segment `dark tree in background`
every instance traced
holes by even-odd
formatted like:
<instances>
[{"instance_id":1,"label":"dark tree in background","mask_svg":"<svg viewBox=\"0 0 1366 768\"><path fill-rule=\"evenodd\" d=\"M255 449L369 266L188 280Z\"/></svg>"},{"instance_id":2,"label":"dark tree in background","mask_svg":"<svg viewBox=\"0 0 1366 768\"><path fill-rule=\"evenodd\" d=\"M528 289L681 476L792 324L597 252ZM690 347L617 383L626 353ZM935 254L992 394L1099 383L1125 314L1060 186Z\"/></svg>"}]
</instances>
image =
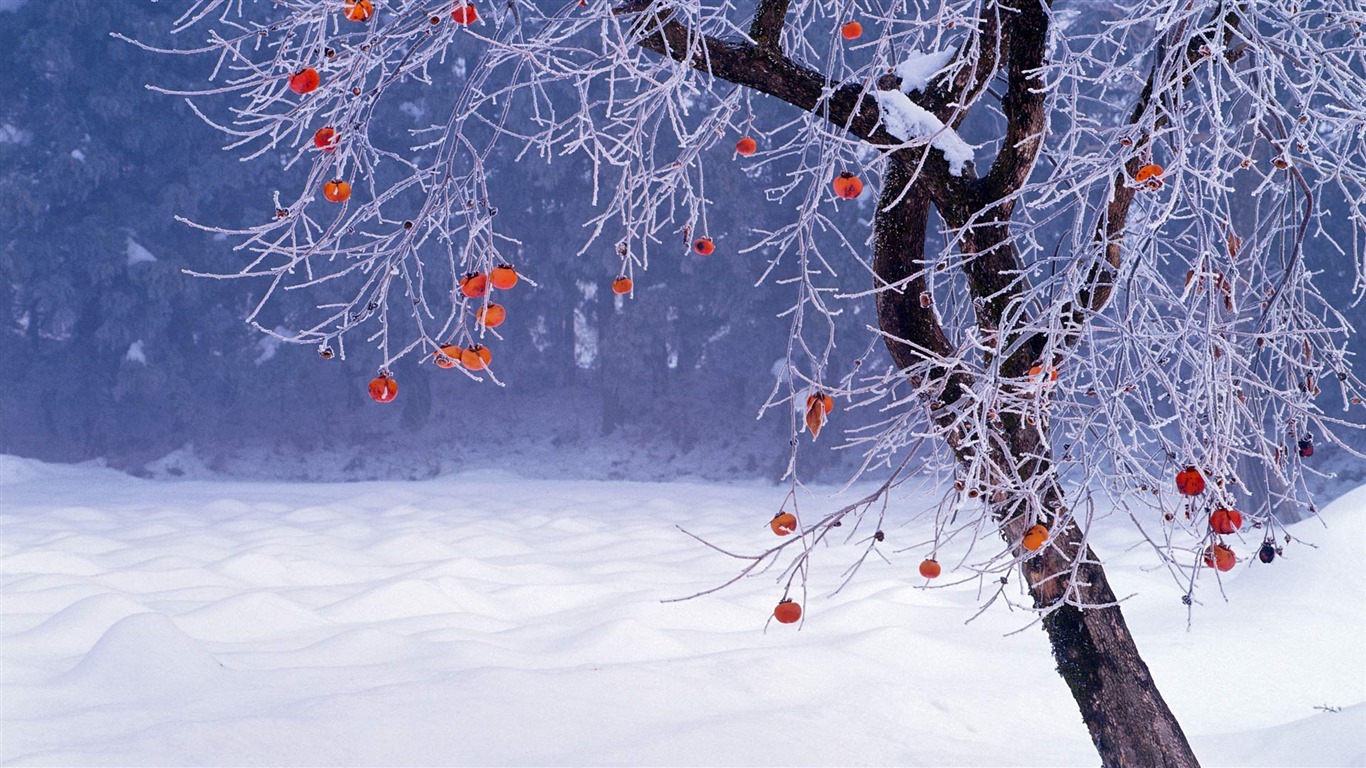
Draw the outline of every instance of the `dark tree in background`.
<instances>
[{"instance_id":1,"label":"dark tree in background","mask_svg":"<svg viewBox=\"0 0 1366 768\"><path fill-rule=\"evenodd\" d=\"M794 458L806 434L828 442L847 412L860 408L879 417L846 439L887 482L872 498L817 520L797 520L797 533L745 567L784 561L787 590L804 593L807 560L838 524L913 513L879 506L885 491L913 474L952 490L935 510L937 535L921 552L994 530L999 543L949 568L1002 579L999 600L1017 573L1106 765L1192 765L1196 760L1141 660L1087 536L1100 508L1126 515L1192 605L1239 556L1236 529L1254 529L1253 550L1290 546L1272 509L1309 509L1304 443L1330 444L1359 417L1362 389L1347 359L1348 323L1315 283L1316 261L1350 262L1353 291L1362 290L1366 194L1366 18L1354 2L1058 2L949 0L923 7L869 0L761 0L751 5L659 1L475 4L445 0L285 0L264 4L198 0L176 26L204 43L176 49L215 64L210 83L185 93L240 154L281 164L267 214L239 225L198 216L196 225L235 243L238 265L204 270L254 293L244 316L277 341L310 345L328 358L366 361L381 397L400 404L422 376L495 383L509 362L501 336L536 329L563 337L589 314L547 316L517 305L519 288L484 292L465 284L509 263L528 281L547 282L522 231L532 218L555 217L557 249L582 256L582 267L555 290L592 297L598 326L607 378L662 351L634 344L638 328L671 323L700 304L657 299L651 280L705 268L713 279L693 286L701 295L736 295L709 264L760 255L768 282L786 289L786 361L767 404L790 406ZM663 366L704 364L717 339L746 330L742 298L713 336L670 339ZM519 210L530 166L555 197L584 201L586 208ZM508 304L508 323L493 330L476 321L492 302ZM744 227L754 209L783 211L778 225ZM631 279L633 291L607 295L616 277Z\"/></svg>"}]
</instances>

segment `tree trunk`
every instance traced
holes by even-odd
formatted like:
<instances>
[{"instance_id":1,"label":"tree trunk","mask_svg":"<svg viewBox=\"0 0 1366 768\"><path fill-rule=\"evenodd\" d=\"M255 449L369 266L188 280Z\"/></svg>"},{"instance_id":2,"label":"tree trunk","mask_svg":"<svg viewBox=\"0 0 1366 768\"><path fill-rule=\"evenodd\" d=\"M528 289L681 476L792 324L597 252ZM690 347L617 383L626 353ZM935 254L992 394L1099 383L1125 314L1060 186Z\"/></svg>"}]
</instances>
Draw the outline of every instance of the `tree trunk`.
<instances>
[{"instance_id":1,"label":"tree trunk","mask_svg":"<svg viewBox=\"0 0 1366 768\"><path fill-rule=\"evenodd\" d=\"M1099 561L1083 542L1081 529L1070 519L1045 548L1021 563L1021 572L1043 620L1059 673L1073 694L1104 766L1199 766L1181 728L1160 695L1125 622ZM935 356L951 357L952 346L934 309L934 298L920 300L928 288L923 261L930 201L914 184L914 165L893 158L889 163L874 223L874 267L879 287L900 284L901 288L877 293L878 320L894 362L903 370L918 366L939 386L932 390L931 414L944 426L961 431L950 433L950 443L963 467L969 466L979 445L1004 446L991 462L999 467L1014 467L1021 482L1049 471L1046 435L1041 427L1028 425L1019 414L1003 413L993 435L964 434L951 409L972 383L967 376L934 364ZM1002 537L1017 550L1030 519L1022 512L1028 506L1019 497L994 503ZM992 270L991 262L1009 251L1006 228L998 228L998 239L979 242L977 271L1007 271L1001 264ZM1049 484L1049 497L1031 506L1058 512L1064 503L1059 487Z\"/></svg>"}]
</instances>

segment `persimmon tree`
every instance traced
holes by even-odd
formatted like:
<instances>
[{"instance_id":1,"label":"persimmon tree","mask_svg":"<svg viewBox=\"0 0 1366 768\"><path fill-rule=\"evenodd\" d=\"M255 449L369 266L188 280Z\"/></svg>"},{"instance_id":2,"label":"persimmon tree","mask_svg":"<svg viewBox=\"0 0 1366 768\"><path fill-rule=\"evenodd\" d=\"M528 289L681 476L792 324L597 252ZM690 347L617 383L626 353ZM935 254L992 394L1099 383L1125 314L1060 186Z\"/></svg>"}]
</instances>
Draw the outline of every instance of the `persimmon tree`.
<instances>
[{"instance_id":1,"label":"persimmon tree","mask_svg":"<svg viewBox=\"0 0 1366 768\"><path fill-rule=\"evenodd\" d=\"M837 512L806 520L784 501L773 526L778 545L741 558L740 577L779 564L785 600L803 594L816 545L871 527L850 571L886 544L882 531L899 517L933 515L935 538L908 550L923 576L1000 582L991 601L1028 596L1105 765L1195 765L1196 759L1141 659L1088 534L1100 513L1126 518L1191 606L1241 557L1270 562L1291 542L1274 510L1313 510L1304 476L1313 451L1358 421L1363 390L1349 363L1350 326L1314 283L1318 265L1351 261L1357 295L1366 284L1366 45L1356 0L1090 2L1086 0L756 0L744 3L662 0L477 3L460 0L196 0L175 29L204 41L172 52L213 59L212 82L185 97L246 159L276 157L297 179L274 194L275 217L235 231L202 221L193 225L235 238L244 264L221 279L247 279L259 297L246 319L282 340L375 360L380 402L403 396L386 372L396 359L414 355L478 381L498 383L497 329L481 322L498 298L485 284L503 263L534 280L534 258L517 264L517 221L497 216L499 199L510 199L499 151L524 164L584 157L593 170L570 194L590 197L598 213L570 238L579 253L616 253L621 268L601 278L622 312L648 279L650 261L712 252L711 206L765 206L788 212L782 227L749 232L746 247L708 258L758 258L792 293L788 372L765 404L791 412L793 457L808 436L829 442L843 411L877 411L877 423L844 436L883 483L873 494ZM707 170L734 161L769 175L763 199L735 199ZM417 87L446 110L405 135L382 127ZM896 510L887 492L912 479L944 490L931 510ZM260 312L279 303L313 309L310 319L289 331L260 324ZM876 309L866 337L837 336L835 317L861 303ZM836 342L870 347L850 370L830 365ZM840 292L833 278L848 270L866 274L866 291ZM940 565L937 551L957 540L969 554Z\"/></svg>"}]
</instances>

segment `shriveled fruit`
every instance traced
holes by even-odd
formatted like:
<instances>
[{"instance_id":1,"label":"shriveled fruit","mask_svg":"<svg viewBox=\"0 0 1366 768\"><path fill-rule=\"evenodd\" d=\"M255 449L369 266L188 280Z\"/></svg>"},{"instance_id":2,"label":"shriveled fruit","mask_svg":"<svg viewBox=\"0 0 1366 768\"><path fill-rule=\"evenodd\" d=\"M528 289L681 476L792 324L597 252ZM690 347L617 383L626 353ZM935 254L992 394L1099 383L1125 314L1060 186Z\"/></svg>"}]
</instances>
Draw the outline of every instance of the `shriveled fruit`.
<instances>
[{"instance_id":1,"label":"shriveled fruit","mask_svg":"<svg viewBox=\"0 0 1366 768\"><path fill-rule=\"evenodd\" d=\"M1038 381L1042 381L1046 379L1049 381L1056 381L1059 375L1057 369L1050 367L1046 369L1041 363L1036 363L1028 370L1028 376L1031 380Z\"/></svg>"},{"instance_id":2,"label":"shriveled fruit","mask_svg":"<svg viewBox=\"0 0 1366 768\"><path fill-rule=\"evenodd\" d=\"M813 440L817 438L822 427L826 416L833 410L834 404L833 398L824 392L818 392L807 397L806 406L805 423L812 435Z\"/></svg>"},{"instance_id":3,"label":"shriveled fruit","mask_svg":"<svg viewBox=\"0 0 1366 768\"><path fill-rule=\"evenodd\" d=\"M780 512L770 521L770 527L776 535L783 536L789 535L796 530L797 520L793 514L785 512Z\"/></svg>"}]
</instances>

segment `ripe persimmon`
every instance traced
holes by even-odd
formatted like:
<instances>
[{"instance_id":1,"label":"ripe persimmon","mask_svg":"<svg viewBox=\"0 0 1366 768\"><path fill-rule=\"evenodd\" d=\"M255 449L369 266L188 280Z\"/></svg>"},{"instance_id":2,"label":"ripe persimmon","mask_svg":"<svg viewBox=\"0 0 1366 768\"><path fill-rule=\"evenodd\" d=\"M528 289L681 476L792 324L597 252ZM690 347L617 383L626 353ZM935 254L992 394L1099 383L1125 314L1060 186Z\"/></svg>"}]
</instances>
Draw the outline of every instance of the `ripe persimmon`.
<instances>
[{"instance_id":1,"label":"ripe persimmon","mask_svg":"<svg viewBox=\"0 0 1366 768\"><path fill-rule=\"evenodd\" d=\"M856 21L850 21L841 26L841 36L846 40L854 40L860 37L863 31L862 25Z\"/></svg>"},{"instance_id":2,"label":"ripe persimmon","mask_svg":"<svg viewBox=\"0 0 1366 768\"><path fill-rule=\"evenodd\" d=\"M488 293L488 281L487 276L479 272L470 272L462 276L459 282L461 292L468 298L482 298Z\"/></svg>"},{"instance_id":3,"label":"ripe persimmon","mask_svg":"<svg viewBox=\"0 0 1366 768\"><path fill-rule=\"evenodd\" d=\"M313 137L313 142L315 146L325 153L332 153L337 147L337 133L332 127L324 127L317 130Z\"/></svg>"},{"instance_id":4,"label":"ripe persimmon","mask_svg":"<svg viewBox=\"0 0 1366 768\"><path fill-rule=\"evenodd\" d=\"M463 1L456 3L451 13L452 18L457 24L464 25L473 24L478 18L478 13L476 9L472 4Z\"/></svg>"},{"instance_id":5,"label":"ripe persimmon","mask_svg":"<svg viewBox=\"0 0 1366 768\"><path fill-rule=\"evenodd\" d=\"M371 397L376 401L382 403L388 403L395 399L398 389L397 382L386 374L381 373L378 377L372 380L369 384L368 390Z\"/></svg>"},{"instance_id":6,"label":"ripe persimmon","mask_svg":"<svg viewBox=\"0 0 1366 768\"><path fill-rule=\"evenodd\" d=\"M752 156L757 150L757 144L756 140L750 137L746 136L737 141L735 149L736 153L742 156Z\"/></svg>"},{"instance_id":7,"label":"ripe persimmon","mask_svg":"<svg viewBox=\"0 0 1366 768\"><path fill-rule=\"evenodd\" d=\"M809 410L818 402L820 403L824 413L828 414L832 412L835 404L833 397L826 393L819 391L807 397L806 406Z\"/></svg>"},{"instance_id":8,"label":"ripe persimmon","mask_svg":"<svg viewBox=\"0 0 1366 768\"><path fill-rule=\"evenodd\" d=\"M335 203L341 203L346 201L351 196L351 186L348 182L338 179L334 179L323 184L323 195L326 200Z\"/></svg>"},{"instance_id":9,"label":"ripe persimmon","mask_svg":"<svg viewBox=\"0 0 1366 768\"><path fill-rule=\"evenodd\" d=\"M433 354L433 361L436 366L443 369L449 369L457 365L461 357L462 352L462 348L457 345L451 344L442 346Z\"/></svg>"},{"instance_id":10,"label":"ripe persimmon","mask_svg":"<svg viewBox=\"0 0 1366 768\"><path fill-rule=\"evenodd\" d=\"M621 295L629 294L632 290L633 284L631 279L624 276L620 276L613 281L611 285L612 290L616 295Z\"/></svg>"},{"instance_id":11,"label":"ripe persimmon","mask_svg":"<svg viewBox=\"0 0 1366 768\"><path fill-rule=\"evenodd\" d=\"M802 610L799 604L789 599L783 599L774 609L773 616L778 622L786 624L795 623L801 618Z\"/></svg>"},{"instance_id":12,"label":"ripe persimmon","mask_svg":"<svg viewBox=\"0 0 1366 768\"><path fill-rule=\"evenodd\" d=\"M1242 516L1238 511L1219 507L1209 518L1210 527L1215 533L1227 535L1235 532L1242 527Z\"/></svg>"},{"instance_id":13,"label":"ripe persimmon","mask_svg":"<svg viewBox=\"0 0 1366 768\"><path fill-rule=\"evenodd\" d=\"M344 7L344 15L348 20L356 22L365 22L373 15L374 11L372 0L346 0Z\"/></svg>"},{"instance_id":14,"label":"ripe persimmon","mask_svg":"<svg viewBox=\"0 0 1366 768\"><path fill-rule=\"evenodd\" d=\"M501 290L509 290L517 284L519 277L514 267L508 264L500 264L489 272L490 281L494 288Z\"/></svg>"},{"instance_id":15,"label":"ripe persimmon","mask_svg":"<svg viewBox=\"0 0 1366 768\"><path fill-rule=\"evenodd\" d=\"M1049 531L1047 527L1041 524L1036 524L1027 530L1022 539L1022 545L1025 550L1032 552L1037 551L1042 548L1048 539Z\"/></svg>"},{"instance_id":16,"label":"ripe persimmon","mask_svg":"<svg viewBox=\"0 0 1366 768\"><path fill-rule=\"evenodd\" d=\"M921 576L927 579L932 579L938 577L942 571L940 564L934 558L926 558L919 566L919 572Z\"/></svg>"},{"instance_id":17,"label":"ripe persimmon","mask_svg":"<svg viewBox=\"0 0 1366 768\"><path fill-rule=\"evenodd\" d=\"M460 359L461 364L466 368L473 371L482 370L488 366L491 361L491 351L486 347L478 343L468 346L461 352Z\"/></svg>"},{"instance_id":18,"label":"ripe persimmon","mask_svg":"<svg viewBox=\"0 0 1366 768\"><path fill-rule=\"evenodd\" d=\"M850 172L845 171L840 173L832 182L832 186L835 193L839 198L852 200L859 197L863 190L863 183L857 176Z\"/></svg>"},{"instance_id":19,"label":"ripe persimmon","mask_svg":"<svg viewBox=\"0 0 1366 768\"><path fill-rule=\"evenodd\" d=\"M489 328L493 328L502 324L506 317L506 310L502 305L495 303L489 303L488 305L480 308L476 314L476 320L485 327Z\"/></svg>"},{"instance_id":20,"label":"ripe persimmon","mask_svg":"<svg viewBox=\"0 0 1366 768\"><path fill-rule=\"evenodd\" d=\"M1221 544L1213 544L1205 550L1203 560L1205 565L1223 572L1229 571L1236 565L1237 559L1235 553L1229 548Z\"/></svg>"},{"instance_id":21,"label":"ripe persimmon","mask_svg":"<svg viewBox=\"0 0 1366 768\"><path fill-rule=\"evenodd\" d=\"M797 522L795 516L787 512L779 512L770 522L770 527L776 535L783 536L789 535L796 530Z\"/></svg>"},{"instance_id":22,"label":"ripe persimmon","mask_svg":"<svg viewBox=\"0 0 1366 768\"><path fill-rule=\"evenodd\" d=\"M1150 163L1143 166L1135 173L1135 180L1139 182L1143 182L1162 175L1164 171L1162 165Z\"/></svg>"},{"instance_id":23,"label":"ripe persimmon","mask_svg":"<svg viewBox=\"0 0 1366 768\"><path fill-rule=\"evenodd\" d=\"M1189 466L1176 474L1176 486L1181 495L1192 496L1200 495L1205 490L1206 484L1205 480L1199 471L1193 466Z\"/></svg>"},{"instance_id":24,"label":"ripe persimmon","mask_svg":"<svg viewBox=\"0 0 1366 768\"><path fill-rule=\"evenodd\" d=\"M288 83L289 89L296 94L305 94L314 90L320 85L321 79L319 74L315 68L307 67L296 72L290 76Z\"/></svg>"},{"instance_id":25,"label":"ripe persimmon","mask_svg":"<svg viewBox=\"0 0 1366 768\"><path fill-rule=\"evenodd\" d=\"M714 252L715 248L714 244L711 238L707 237L702 237L694 241L693 248L698 255L706 256L710 255Z\"/></svg>"}]
</instances>

